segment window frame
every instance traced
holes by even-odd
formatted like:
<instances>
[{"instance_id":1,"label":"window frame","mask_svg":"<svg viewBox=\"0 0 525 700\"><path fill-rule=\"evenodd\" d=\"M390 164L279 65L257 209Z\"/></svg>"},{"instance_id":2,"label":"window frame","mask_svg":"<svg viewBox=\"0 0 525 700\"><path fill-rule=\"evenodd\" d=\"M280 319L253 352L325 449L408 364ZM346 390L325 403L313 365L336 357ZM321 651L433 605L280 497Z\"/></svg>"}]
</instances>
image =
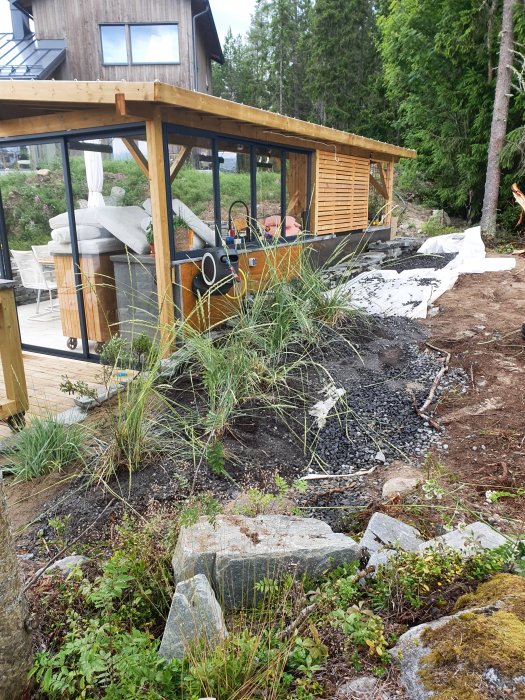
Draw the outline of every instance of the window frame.
<instances>
[{"instance_id":1,"label":"window frame","mask_svg":"<svg viewBox=\"0 0 525 700\"><path fill-rule=\"evenodd\" d=\"M101 65L105 67L118 66L151 66L174 65L181 65L180 36L179 28L180 24L178 21L170 21L140 22L105 22L99 23L99 31L100 51ZM177 30L178 51L179 61L139 62L141 61L133 61L133 56L130 27L137 26L143 27L152 26L175 26ZM102 27L124 27L127 58L127 63L109 63L104 60L104 48L102 36Z\"/></svg>"}]
</instances>

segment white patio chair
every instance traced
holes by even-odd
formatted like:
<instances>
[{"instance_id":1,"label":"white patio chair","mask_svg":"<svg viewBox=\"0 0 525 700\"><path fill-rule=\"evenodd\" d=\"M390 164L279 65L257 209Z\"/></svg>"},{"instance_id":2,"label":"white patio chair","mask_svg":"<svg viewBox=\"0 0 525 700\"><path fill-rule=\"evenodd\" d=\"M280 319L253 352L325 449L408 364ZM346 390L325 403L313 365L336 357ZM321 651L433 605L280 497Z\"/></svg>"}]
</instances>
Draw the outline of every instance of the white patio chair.
<instances>
[{"instance_id":1,"label":"white patio chair","mask_svg":"<svg viewBox=\"0 0 525 700\"><path fill-rule=\"evenodd\" d=\"M37 290L36 315L40 315L40 300L42 291L48 291L51 305L50 308L51 313L55 310L52 292L57 289L57 286L53 270L46 270L41 264L33 251L19 251L11 250L11 253L20 273L21 281L23 286L28 289Z\"/></svg>"}]
</instances>

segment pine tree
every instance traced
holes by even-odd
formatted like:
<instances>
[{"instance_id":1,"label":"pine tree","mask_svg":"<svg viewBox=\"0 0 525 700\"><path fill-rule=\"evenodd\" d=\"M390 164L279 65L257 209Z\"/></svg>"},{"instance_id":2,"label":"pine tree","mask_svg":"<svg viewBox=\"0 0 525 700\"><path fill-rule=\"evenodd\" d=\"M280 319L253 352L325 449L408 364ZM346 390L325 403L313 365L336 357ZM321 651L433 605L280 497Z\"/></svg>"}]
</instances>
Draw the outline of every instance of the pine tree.
<instances>
[{"instance_id":1,"label":"pine tree","mask_svg":"<svg viewBox=\"0 0 525 700\"><path fill-rule=\"evenodd\" d=\"M489 144L481 227L482 233L490 237L495 238L501 173L500 166L500 157L505 144L505 139L507 132L512 72L514 41L514 29L513 12L519 0L504 0L498 69L495 93L493 114Z\"/></svg>"}]
</instances>

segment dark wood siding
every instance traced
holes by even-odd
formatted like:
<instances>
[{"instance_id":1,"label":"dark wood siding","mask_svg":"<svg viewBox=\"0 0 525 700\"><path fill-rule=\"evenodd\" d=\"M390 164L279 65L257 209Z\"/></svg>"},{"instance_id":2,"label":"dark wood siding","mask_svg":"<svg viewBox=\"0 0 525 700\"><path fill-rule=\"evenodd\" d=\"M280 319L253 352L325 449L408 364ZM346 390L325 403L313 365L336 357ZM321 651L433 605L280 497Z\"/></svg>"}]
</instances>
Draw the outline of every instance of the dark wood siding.
<instances>
[{"instance_id":1,"label":"dark wood siding","mask_svg":"<svg viewBox=\"0 0 525 700\"><path fill-rule=\"evenodd\" d=\"M156 80L193 89L192 17L190 0L34 0L33 9L37 39L67 39L66 62L54 77L58 79L151 81ZM102 62L99 29L100 23L125 23L130 22L177 22L179 26L180 65L150 65L104 66ZM199 87L206 92L207 57L204 47L199 46L198 54L199 60Z\"/></svg>"}]
</instances>

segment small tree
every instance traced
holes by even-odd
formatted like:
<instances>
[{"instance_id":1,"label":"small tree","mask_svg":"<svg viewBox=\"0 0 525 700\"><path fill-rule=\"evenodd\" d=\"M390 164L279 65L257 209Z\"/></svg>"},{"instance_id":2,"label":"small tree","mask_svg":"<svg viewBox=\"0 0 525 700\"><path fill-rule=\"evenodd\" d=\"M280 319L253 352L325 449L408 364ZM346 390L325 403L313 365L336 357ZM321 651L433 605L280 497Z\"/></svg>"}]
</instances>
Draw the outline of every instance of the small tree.
<instances>
[{"instance_id":1,"label":"small tree","mask_svg":"<svg viewBox=\"0 0 525 700\"><path fill-rule=\"evenodd\" d=\"M24 593L11 531L3 485L3 479L0 472L0 699L5 700L18 700L25 695L28 685L28 671L31 665L31 640L28 628L28 616Z\"/></svg>"}]
</instances>

